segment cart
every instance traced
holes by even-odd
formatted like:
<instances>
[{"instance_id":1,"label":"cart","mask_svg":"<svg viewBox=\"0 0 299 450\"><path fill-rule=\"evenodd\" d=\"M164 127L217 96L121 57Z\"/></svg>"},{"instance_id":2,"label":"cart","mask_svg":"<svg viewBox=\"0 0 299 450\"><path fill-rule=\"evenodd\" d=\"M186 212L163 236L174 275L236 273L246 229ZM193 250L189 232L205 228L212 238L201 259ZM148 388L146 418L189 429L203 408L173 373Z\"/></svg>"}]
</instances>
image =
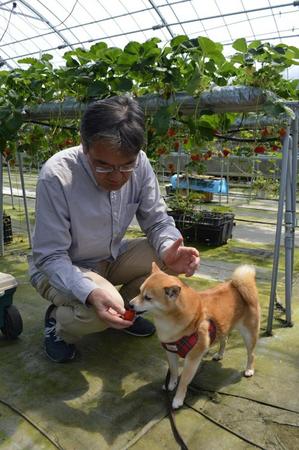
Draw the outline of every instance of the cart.
<instances>
[{"instance_id":1,"label":"cart","mask_svg":"<svg viewBox=\"0 0 299 450\"><path fill-rule=\"evenodd\" d=\"M4 336L9 339L16 339L21 333L23 329L23 323L22 318L17 308L13 304L13 295L16 290L17 286L17 281L12 275L0 272L0 328Z\"/></svg>"}]
</instances>

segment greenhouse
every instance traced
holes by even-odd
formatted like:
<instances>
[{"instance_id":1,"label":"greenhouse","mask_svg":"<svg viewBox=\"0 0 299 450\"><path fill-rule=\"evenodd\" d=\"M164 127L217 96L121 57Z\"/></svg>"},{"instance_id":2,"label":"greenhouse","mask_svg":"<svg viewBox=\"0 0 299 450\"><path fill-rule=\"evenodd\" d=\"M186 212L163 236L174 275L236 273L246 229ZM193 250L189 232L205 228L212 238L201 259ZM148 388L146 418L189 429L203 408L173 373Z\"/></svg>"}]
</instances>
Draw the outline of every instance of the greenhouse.
<instances>
[{"instance_id":1,"label":"greenhouse","mask_svg":"<svg viewBox=\"0 0 299 450\"><path fill-rule=\"evenodd\" d=\"M299 3L275 0L207 0L110 0L24 1L0 1L0 188L0 380L0 449L122 450L172 449L209 450L273 449L292 450L299 449L299 330L299 239L298 235L299 99Z\"/></svg>"}]
</instances>

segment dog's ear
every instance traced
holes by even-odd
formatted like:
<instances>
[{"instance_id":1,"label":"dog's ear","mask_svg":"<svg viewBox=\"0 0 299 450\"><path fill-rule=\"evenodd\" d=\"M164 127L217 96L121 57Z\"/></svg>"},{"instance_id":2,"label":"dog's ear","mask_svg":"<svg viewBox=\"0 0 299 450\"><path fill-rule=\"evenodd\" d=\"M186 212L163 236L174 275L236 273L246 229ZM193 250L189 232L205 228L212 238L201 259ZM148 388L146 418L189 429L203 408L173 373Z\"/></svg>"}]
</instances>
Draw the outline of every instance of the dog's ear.
<instances>
[{"instance_id":1,"label":"dog's ear","mask_svg":"<svg viewBox=\"0 0 299 450\"><path fill-rule=\"evenodd\" d=\"M175 301L179 295L182 287L175 285L170 287L165 287L164 290L167 297L171 300Z\"/></svg>"},{"instance_id":2,"label":"dog's ear","mask_svg":"<svg viewBox=\"0 0 299 450\"><path fill-rule=\"evenodd\" d=\"M161 272L160 268L158 266L155 262L152 262L152 273L156 273Z\"/></svg>"}]
</instances>

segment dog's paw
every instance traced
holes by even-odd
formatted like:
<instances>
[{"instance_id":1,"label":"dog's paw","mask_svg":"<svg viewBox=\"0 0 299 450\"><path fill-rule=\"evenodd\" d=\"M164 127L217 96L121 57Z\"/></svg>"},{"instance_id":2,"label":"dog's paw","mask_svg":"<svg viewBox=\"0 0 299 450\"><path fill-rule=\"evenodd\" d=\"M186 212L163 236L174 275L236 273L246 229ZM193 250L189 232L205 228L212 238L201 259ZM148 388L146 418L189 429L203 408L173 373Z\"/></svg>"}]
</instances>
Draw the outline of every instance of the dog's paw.
<instances>
[{"instance_id":1,"label":"dog's paw","mask_svg":"<svg viewBox=\"0 0 299 450\"><path fill-rule=\"evenodd\" d=\"M217 352L218 353L215 353L212 357L213 360L215 361L219 361L223 359L223 354L221 354Z\"/></svg>"},{"instance_id":2,"label":"dog's paw","mask_svg":"<svg viewBox=\"0 0 299 450\"><path fill-rule=\"evenodd\" d=\"M172 404L172 408L175 410L181 408L179 407L183 406L183 399L178 398L174 397Z\"/></svg>"},{"instance_id":3,"label":"dog's paw","mask_svg":"<svg viewBox=\"0 0 299 450\"><path fill-rule=\"evenodd\" d=\"M246 369L244 373L244 376L247 377L252 377L254 374L254 369Z\"/></svg>"},{"instance_id":4,"label":"dog's paw","mask_svg":"<svg viewBox=\"0 0 299 450\"><path fill-rule=\"evenodd\" d=\"M170 380L167 387L166 387L165 383L162 388L162 389L166 391L166 390L171 391L173 391L176 387L178 382L177 378L176 380Z\"/></svg>"}]
</instances>

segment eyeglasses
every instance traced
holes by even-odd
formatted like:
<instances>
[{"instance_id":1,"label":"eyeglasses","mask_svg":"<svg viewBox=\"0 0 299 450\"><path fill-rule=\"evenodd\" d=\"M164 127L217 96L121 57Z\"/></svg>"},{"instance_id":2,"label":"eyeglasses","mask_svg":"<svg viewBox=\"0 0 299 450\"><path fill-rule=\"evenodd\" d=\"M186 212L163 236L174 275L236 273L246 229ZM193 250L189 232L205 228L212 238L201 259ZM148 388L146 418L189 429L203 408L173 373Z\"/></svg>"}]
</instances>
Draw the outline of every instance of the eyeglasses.
<instances>
[{"instance_id":1,"label":"eyeglasses","mask_svg":"<svg viewBox=\"0 0 299 450\"><path fill-rule=\"evenodd\" d=\"M132 173L137 167L138 166L136 161L135 162L124 165L116 166L96 166L95 169L96 173L111 173L114 171L118 171L122 173Z\"/></svg>"}]
</instances>

